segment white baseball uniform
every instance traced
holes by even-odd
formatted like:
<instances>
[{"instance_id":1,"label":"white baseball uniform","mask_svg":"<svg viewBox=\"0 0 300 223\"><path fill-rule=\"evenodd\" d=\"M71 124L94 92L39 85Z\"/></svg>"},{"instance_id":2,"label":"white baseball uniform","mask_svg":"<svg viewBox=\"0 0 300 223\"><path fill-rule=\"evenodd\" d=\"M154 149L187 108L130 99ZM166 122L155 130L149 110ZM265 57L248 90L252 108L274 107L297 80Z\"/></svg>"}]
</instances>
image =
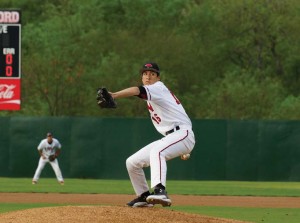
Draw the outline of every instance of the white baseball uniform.
<instances>
[{"instance_id":1,"label":"white baseball uniform","mask_svg":"<svg viewBox=\"0 0 300 223\"><path fill-rule=\"evenodd\" d=\"M59 141L57 139L53 138L52 137L52 142L50 145L47 140L48 139L43 139L38 146L37 149L42 152L43 156L47 159L43 159L43 157L40 157L37 169L33 178L33 181L38 181L41 173L44 168L46 164L46 163L50 163L55 173L56 177L59 182L63 182L64 181L58 162L58 161L56 158L54 161L50 162L48 158L50 155L54 155L56 151L56 150L61 149L61 145Z\"/></svg>"},{"instance_id":2,"label":"white baseball uniform","mask_svg":"<svg viewBox=\"0 0 300 223\"><path fill-rule=\"evenodd\" d=\"M195 144L195 138L192 129L192 125L191 121L180 102L176 97L161 81L158 81L151 85L144 85L147 95L141 97L147 101L148 109L150 113L150 117L157 131L163 135L164 137L147 145L128 158L126 161L126 165L129 175L131 181L136 194L138 196L149 190L143 168L150 166L151 170L151 188L153 188L160 183L166 187L166 182L167 168L166 161L181 156L181 155L190 153L193 149ZM174 130L168 134L167 132Z\"/></svg>"}]
</instances>

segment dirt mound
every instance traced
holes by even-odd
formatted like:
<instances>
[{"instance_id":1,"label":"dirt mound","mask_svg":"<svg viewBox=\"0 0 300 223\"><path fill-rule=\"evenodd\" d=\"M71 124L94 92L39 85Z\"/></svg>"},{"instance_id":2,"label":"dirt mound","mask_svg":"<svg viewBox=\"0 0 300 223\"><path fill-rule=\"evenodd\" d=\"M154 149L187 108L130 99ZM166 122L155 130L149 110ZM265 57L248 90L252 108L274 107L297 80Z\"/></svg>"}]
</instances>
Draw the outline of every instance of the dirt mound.
<instances>
[{"instance_id":1,"label":"dirt mound","mask_svg":"<svg viewBox=\"0 0 300 223\"><path fill-rule=\"evenodd\" d=\"M240 223L243 221L238 221L204 216L175 211L161 208L135 208L112 206L62 206L58 207L36 208L0 214L0 223L9 223L13 222L16 223L48 223L59 222L66 223L97 222L103 222L118 223L122 222L139 223L141 222L146 223L154 223L152 222L167 223L171 222L174 223Z\"/></svg>"},{"instance_id":2,"label":"dirt mound","mask_svg":"<svg viewBox=\"0 0 300 223\"><path fill-rule=\"evenodd\" d=\"M0 193L0 203L48 203L68 205L93 205L122 206L134 198L134 195L114 194L71 194L49 193ZM238 207L274 208L300 208L300 197L262 197L240 196L204 196L182 195L171 195L172 202L172 206L180 205L185 206L185 205L192 206L215 206Z\"/></svg>"},{"instance_id":3,"label":"dirt mound","mask_svg":"<svg viewBox=\"0 0 300 223\"><path fill-rule=\"evenodd\" d=\"M152 208L134 208L124 207L125 204L135 196L133 195L107 194L76 194L20 193L0 193L0 203L49 203L65 205L58 207L37 208L0 214L0 223L46 223L51 222L74 223L89 222L93 223L98 222L107 222L111 223L120 222L140 223L155 222L162 223L167 222L178 223L182 222L193 223L236 223L243 222L233 220L209 217L196 214L191 214L175 211L170 208L163 208L159 205ZM252 197L246 196L242 197L234 196L202 196L180 195L172 195L172 201L174 205L205 206L259 207L300 208L300 197Z\"/></svg>"}]
</instances>

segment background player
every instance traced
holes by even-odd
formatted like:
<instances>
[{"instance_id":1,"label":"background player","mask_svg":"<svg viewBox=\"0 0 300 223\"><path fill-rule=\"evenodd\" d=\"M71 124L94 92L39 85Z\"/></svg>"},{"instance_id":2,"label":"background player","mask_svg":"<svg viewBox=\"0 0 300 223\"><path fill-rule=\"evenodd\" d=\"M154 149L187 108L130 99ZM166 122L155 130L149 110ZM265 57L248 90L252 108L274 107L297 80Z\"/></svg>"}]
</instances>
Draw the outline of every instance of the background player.
<instances>
[{"instance_id":1,"label":"background player","mask_svg":"<svg viewBox=\"0 0 300 223\"><path fill-rule=\"evenodd\" d=\"M171 206L171 199L167 196L166 187L166 182L167 168L166 161L183 155L191 152L195 144L194 134L192 130L192 124L181 103L178 99L160 80L160 69L156 63L145 63L140 71L143 86L127 88L123 90L114 93L110 93L114 99L133 96L137 96L143 99L147 102L147 106L150 113L150 117L157 131L165 137L151 143L138 151L126 160L126 165L130 179L136 194L138 197L126 204L129 206L134 207L154 206L152 204L160 204L163 206ZM150 195L149 188L145 176L143 168L150 166L151 170L151 186L154 190L154 193Z\"/></svg>"},{"instance_id":2,"label":"background player","mask_svg":"<svg viewBox=\"0 0 300 223\"><path fill-rule=\"evenodd\" d=\"M64 181L58 162L57 158L59 155L61 151L61 145L59 141L53 137L51 133L47 133L47 138L42 140L41 141L37 148L40 155L39 163L32 181L32 184L37 184L38 181L41 173L47 163L50 163L56 175L58 182L62 185L64 185ZM52 161L48 160L51 155L55 155L55 159Z\"/></svg>"}]
</instances>

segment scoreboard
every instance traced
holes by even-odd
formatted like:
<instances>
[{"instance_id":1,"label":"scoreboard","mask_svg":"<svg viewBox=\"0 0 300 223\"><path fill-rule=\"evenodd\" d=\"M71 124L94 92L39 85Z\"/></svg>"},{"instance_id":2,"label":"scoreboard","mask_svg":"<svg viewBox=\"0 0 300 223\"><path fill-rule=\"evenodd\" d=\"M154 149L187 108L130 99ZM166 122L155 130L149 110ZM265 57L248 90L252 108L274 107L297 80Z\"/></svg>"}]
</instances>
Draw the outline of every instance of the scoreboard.
<instances>
[{"instance_id":1,"label":"scoreboard","mask_svg":"<svg viewBox=\"0 0 300 223\"><path fill-rule=\"evenodd\" d=\"M1 44L0 65L0 77L20 77L20 25L4 25L0 24L0 40Z\"/></svg>"},{"instance_id":2,"label":"scoreboard","mask_svg":"<svg viewBox=\"0 0 300 223\"><path fill-rule=\"evenodd\" d=\"M20 110L21 100L21 39L21 11L19 10L0 9L0 110Z\"/></svg>"}]
</instances>

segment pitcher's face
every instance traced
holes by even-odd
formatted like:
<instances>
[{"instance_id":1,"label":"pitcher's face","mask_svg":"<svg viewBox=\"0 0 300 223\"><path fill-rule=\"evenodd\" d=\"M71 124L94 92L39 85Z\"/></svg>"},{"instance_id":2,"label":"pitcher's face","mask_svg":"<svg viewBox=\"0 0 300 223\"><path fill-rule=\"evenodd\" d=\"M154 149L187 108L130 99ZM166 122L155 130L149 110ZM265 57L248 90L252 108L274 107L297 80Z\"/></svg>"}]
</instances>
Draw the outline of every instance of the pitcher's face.
<instances>
[{"instance_id":1,"label":"pitcher's face","mask_svg":"<svg viewBox=\"0 0 300 223\"><path fill-rule=\"evenodd\" d=\"M143 85L151 85L155 83L160 80L160 76L158 76L156 72L150 71L144 71L142 74L142 81Z\"/></svg>"}]
</instances>

